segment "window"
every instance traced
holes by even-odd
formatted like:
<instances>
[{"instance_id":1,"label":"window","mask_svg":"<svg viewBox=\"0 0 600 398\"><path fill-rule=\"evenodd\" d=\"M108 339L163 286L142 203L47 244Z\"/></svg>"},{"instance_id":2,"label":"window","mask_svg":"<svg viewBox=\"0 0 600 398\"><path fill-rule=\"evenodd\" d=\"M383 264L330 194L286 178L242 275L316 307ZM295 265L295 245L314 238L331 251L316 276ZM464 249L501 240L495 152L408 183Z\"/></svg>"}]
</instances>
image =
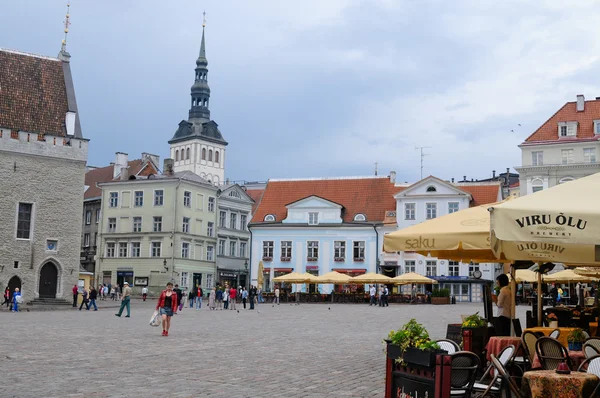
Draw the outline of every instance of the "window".
<instances>
[{"instance_id":1,"label":"window","mask_svg":"<svg viewBox=\"0 0 600 398\"><path fill-rule=\"evenodd\" d=\"M161 232L162 230L162 216L155 216L157 217L153 217L153 232Z\"/></svg>"},{"instance_id":2,"label":"window","mask_svg":"<svg viewBox=\"0 0 600 398\"><path fill-rule=\"evenodd\" d=\"M235 257L237 253L237 242L235 241L230 241L230 247L229 254L231 257Z\"/></svg>"},{"instance_id":3,"label":"window","mask_svg":"<svg viewBox=\"0 0 600 398\"><path fill-rule=\"evenodd\" d=\"M353 256L355 261L364 261L365 253L365 241L356 241L354 242L353 243Z\"/></svg>"},{"instance_id":4,"label":"window","mask_svg":"<svg viewBox=\"0 0 600 398\"><path fill-rule=\"evenodd\" d=\"M187 191L184 191L183 203L184 207L191 207L191 192Z\"/></svg>"},{"instance_id":5,"label":"window","mask_svg":"<svg viewBox=\"0 0 600 398\"><path fill-rule=\"evenodd\" d=\"M56 240L47 240L46 243L46 250L48 251L52 251L56 252L58 249L58 241Z\"/></svg>"},{"instance_id":6,"label":"window","mask_svg":"<svg viewBox=\"0 0 600 398\"><path fill-rule=\"evenodd\" d=\"M134 194L134 206L137 207L142 207L143 205L143 191L135 191Z\"/></svg>"},{"instance_id":7,"label":"window","mask_svg":"<svg viewBox=\"0 0 600 398\"><path fill-rule=\"evenodd\" d=\"M366 221L366 216L363 214L356 214L353 221L362 222Z\"/></svg>"},{"instance_id":8,"label":"window","mask_svg":"<svg viewBox=\"0 0 600 398\"><path fill-rule=\"evenodd\" d=\"M560 179L558 183L558 184L562 184L570 181L574 181L574 178L572 177L565 177L561 179Z\"/></svg>"},{"instance_id":9,"label":"window","mask_svg":"<svg viewBox=\"0 0 600 398\"><path fill-rule=\"evenodd\" d=\"M560 131L560 136L562 137L567 136L567 126L565 125L563 125L559 127Z\"/></svg>"},{"instance_id":10,"label":"window","mask_svg":"<svg viewBox=\"0 0 600 398\"><path fill-rule=\"evenodd\" d=\"M600 135L600 120L594 120L594 134L596 135Z\"/></svg>"},{"instance_id":11,"label":"window","mask_svg":"<svg viewBox=\"0 0 600 398\"><path fill-rule=\"evenodd\" d=\"M595 148L585 148L583 149L584 161L586 163L595 163L596 161L596 152Z\"/></svg>"},{"instance_id":12,"label":"window","mask_svg":"<svg viewBox=\"0 0 600 398\"><path fill-rule=\"evenodd\" d=\"M90 225L91 223L92 212L88 210L85 215L85 223L86 225Z\"/></svg>"},{"instance_id":13,"label":"window","mask_svg":"<svg viewBox=\"0 0 600 398\"><path fill-rule=\"evenodd\" d=\"M335 241L334 244L334 260L336 259L339 261L343 261L345 260L346 248L346 242L344 241Z\"/></svg>"},{"instance_id":14,"label":"window","mask_svg":"<svg viewBox=\"0 0 600 398\"><path fill-rule=\"evenodd\" d=\"M455 261L449 261L449 276L459 276L459 262Z\"/></svg>"},{"instance_id":15,"label":"window","mask_svg":"<svg viewBox=\"0 0 600 398\"><path fill-rule=\"evenodd\" d=\"M533 151L532 153L531 151L532 159L532 166L541 166L544 164L543 161L543 151Z\"/></svg>"},{"instance_id":16,"label":"window","mask_svg":"<svg viewBox=\"0 0 600 398\"><path fill-rule=\"evenodd\" d=\"M246 251L247 243L245 242L240 242L240 246L239 255L241 257L246 257Z\"/></svg>"},{"instance_id":17,"label":"window","mask_svg":"<svg viewBox=\"0 0 600 398\"><path fill-rule=\"evenodd\" d=\"M157 206L162 206L164 202L164 191L162 190L155 190L154 193L154 205Z\"/></svg>"},{"instance_id":18,"label":"window","mask_svg":"<svg viewBox=\"0 0 600 398\"><path fill-rule=\"evenodd\" d=\"M532 193L534 193L543 190L543 182L541 179L537 178L532 181Z\"/></svg>"},{"instance_id":19,"label":"window","mask_svg":"<svg viewBox=\"0 0 600 398\"><path fill-rule=\"evenodd\" d=\"M264 241L263 244L263 259L270 258L268 259L272 259L273 255L273 251L274 243L273 241Z\"/></svg>"},{"instance_id":20,"label":"window","mask_svg":"<svg viewBox=\"0 0 600 398\"><path fill-rule=\"evenodd\" d=\"M208 211L213 212L215 211L215 198L213 197L209 197L208 202Z\"/></svg>"},{"instance_id":21,"label":"window","mask_svg":"<svg viewBox=\"0 0 600 398\"><path fill-rule=\"evenodd\" d=\"M559 124L558 122L559 133L559 137L576 136L577 132L577 127L578 123L576 122L560 122Z\"/></svg>"},{"instance_id":22,"label":"window","mask_svg":"<svg viewBox=\"0 0 600 398\"><path fill-rule=\"evenodd\" d=\"M201 158L202 160L206 160L206 149L204 148L202 148L202 153Z\"/></svg>"},{"instance_id":23,"label":"window","mask_svg":"<svg viewBox=\"0 0 600 398\"><path fill-rule=\"evenodd\" d=\"M217 151L215 151L214 155L214 159L215 163L219 163L219 152Z\"/></svg>"},{"instance_id":24,"label":"window","mask_svg":"<svg viewBox=\"0 0 600 398\"><path fill-rule=\"evenodd\" d=\"M120 242L119 245L119 257L127 257L128 247L128 246L127 242Z\"/></svg>"},{"instance_id":25,"label":"window","mask_svg":"<svg viewBox=\"0 0 600 398\"><path fill-rule=\"evenodd\" d=\"M189 282L189 273L187 272L182 272L181 275L180 282L180 286L182 286L187 287Z\"/></svg>"},{"instance_id":26,"label":"window","mask_svg":"<svg viewBox=\"0 0 600 398\"><path fill-rule=\"evenodd\" d=\"M426 261L426 276L437 276L437 261Z\"/></svg>"},{"instance_id":27,"label":"window","mask_svg":"<svg viewBox=\"0 0 600 398\"><path fill-rule=\"evenodd\" d=\"M211 288L213 287L213 274L207 274L206 277L206 287L210 289Z\"/></svg>"},{"instance_id":28,"label":"window","mask_svg":"<svg viewBox=\"0 0 600 398\"><path fill-rule=\"evenodd\" d=\"M184 258L189 258L189 243L187 242L182 242L181 247L181 257Z\"/></svg>"},{"instance_id":29,"label":"window","mask_svg":"<svg viewBox=\"0 0 600 398\"><path fill-rule=\"evenodd\" d=\"M275 216L271 214L269 214L265 216L264 221L267 222L274 222L275 220Z\"/></svg>"},{"instance_id":30,"label":"window","mask_svg":"<svg viewBox=\"0 0 600 398\"><path fill-rule=\"evenodd\" d=\"M245 231L246 229L247 219L247 215L241 215L240 218L240 229Z\"/></svg>"},{"instance_id":31,"label":"window","mask_svg":"<svg viewBox=\"0 0 600 398\"><path fill-rule=\"evenodd\" d=\"M406 261L405 262L405 273L412 273L416 272L416 262L413 260L408 260Z\"/></svg>"},{"instance_id":32,"label":"window","mask_svg":"<svg viewBox=\"0 0 600 398\"><path fill-rule=\"evenodd\" d=\"M210 150L208 152L208 161L212 161L213 159L213 152L214 151Z\"/></svg>"},{"instance_id":33,"label":"window","mask_svg":"<svg viewBox=\"0 0 600 398\"><path fill-rule=\"evenodd\" d=\"M574 150L572 149L562 149L561 152L562 164L564 165L573 163L573 156Z\"/></svg>"},{"instance_id":34,"label":"window","mask_svg":"<svg viewBox=\"0 0 600 398\"><path fill-rule=\"evenodd\" d=\"M449 202L448 205L448 214L450 214L458 211L459 209L459 203L457 202Z\"/></svg>"},{"instance_id":35,"label":"window","mask_svg":"<svg viewBox=\"0 0 600 398\"><path fill-rule=\"evenodd\" d=\"M220 227L225 228L226 226L226 212L224 211L220 211L219 224Z\"/></svg>"},{"instance_id":36,"label":"window","mask_svg":"<svg viewBox=\"0 0 600 398\"><path fill-rule=\"evenodd\" d=\"M308 241L307 244L307 255L308 259L318 259L318 250L319 242L317 241Z\"/></svg>"},{"instance_id":37,"label":"window","mask_svg":"<svg viewBox=\"0 0 600 398\"><path fill-rule=\"evenodd\" d=\"M218 245L218 255L223 256L225 255L225 247L226 241L224 240L219 240Z\"/></svg>"},{"instance_id":38,"label":"window","mask_svg":"<svg viewBox=\"0 0 600 398\"><path fill-rule=\"evenodd\" d=\"M473 277L475 275L473 275L475 271L479 271L480 270L479 263L470 263L469 266L469 277Z\"/></svg>"},{"instance_id":39,"label":"window","mask_svg":"<svg viewBox=\"0 0 600 398\"><path fill-rule=\"evenodd\" d=\"M290 241L282 241L281 244L281 257L284 258L288 258L288 259L292 257L292 242Z\"/></svg>"},{"instance_id":40,"label":"window","mask_svg":"<svg viewBox=\"0 0 600 398\"><path fill-rule=\"evenodd\" d=\"M435 186L429 186L428 188L427 186L426 192L437 192L437 190Z\"/></svg>"},{"instance_id":41,"label":"window","mask_svg":"<svg viewBox=\"0 0 600 398\"><path fill-rule=\"evenodd\" d=\"M116 245L115 242L107 242L106 245L106 257L109 258L114 258L115 256L115 249Z\"/></svg>"},{"instance_id":42,"label":"window","mask_svg":"<svg viewBox=\"0 0 600 398\"><path fill-rule=\"evenodd\" d=\"M182 232L185 233L189 233L190 229L190 218L188 217L183 217L182 224Z\"/></svg>"},{"instance_id":43,"label":"window","mask_svg":"<svg viewBox=\"0 0 600 398\"><path fill-rule=\"evenodd\" d=\"M311 225L317 225L318 223L318 212L309 212L308 215L308 224Z\"/></svg>"},{"instance_id":44,"label":"window","mask_svg":"<svg viewBox=\"0 0 600 398\"><path fill-rule=\"evenodd\" d=\"M426 219L433 219L437 217L437 203L426 203Z\"/></svg>"},{"instance_id":45,"label":"window","mask_svg":"<svg viewBox=\"0 0 600 398\"><path fill-rule=\"evenodd\" d=\"M212 237L213 235L214 223L212 222L208 222L207 225L207 236Z\"/></svg>"},{"instance_id":46,"label":"window","mask_svg":"<svg viewBox=\"0 0 600 398\"><path fill-rule=\"evenodd\" d=\"M241 195L238 193L240 192L238 192L234 190L235 191L231 191L228 195L229 197L233 197L239 199L241 199Z\"/></svg>"},{"instance_id":47,"label":"window","mask_svg":"<svg viewBox=\"0 0 600 398\"><path fill-rule=\"evenodd\" d=\"M237 214L235 213L231 213L230 216L230 228L233 229L237 229Z\"/></svg>"},{"instance_id":48,"label":"window","mask_svg":"<svg viewBox=\"0 0 600 398\"><path fill-rule=\"evenodd\" d=\"M108 231L109 233L113 233L116 232L116 218L108 218Z\"/></svg>"},{"instance_id":49,"label":"window","mask_svg":"<svg viewBox=\"0 0 600 398\"><path fill-rule=\"evenodd\" d=\"M89 247L90 245L90 235L91 234L87 233L85 234L84 235L84 247Z\"/></svg>"},{"instance_id":50,"label":"window","mask_svg":"<svg viewBox=\"0 0 600 398\"><path fill-rule=\"evenodd\" d=\"M415 208L416 204L414 203L405 203L404 208L405 206L405 220L415 220Z\"/></svg>"},{"instance_id":51,"label":"window","mask_svg":"<svg viewBox=\"0 0 600 398\"><path fill-rule=\"evenodd\" d=\"M13 266L13 268L18 269L19 267L19 261L14 261Z\"/></svg>"},{"instance_id":52,"label":"window","mask_svg":"<svg viewBox=\"0 0 600 398\"><path fill-rule=\"evenodd\" d=\"M109 207L114 208L118 207L118 192L110 192L109 205Z\"/></svg>"},{"instance_id":53,"label":"window","mask_svg":"<svg viewBox=\"0 0 600 398\"><path fill-rule=\"evenodd\" d=\"M190 158L190 148L187 148L186 151L186 160L189 160Z\"/></svg>"},{"instance_id":54,"label":"window","mask_svg":"<svg viewBox=\"0 0 600 398\"><path fill-rule=\"evenodd\" d=\"M95 232L94 235L94 242L93 240L94 246L93 244L94 248L95 248L98 242L98 232Z\"/></svg>"},{"instance_id":55,"label":"window","mask_svg":"<svg viewBox=\"0 0 600 398\"><path fill-rule=\"evenodd\" d=\"M161 250L162 242L151 242L151 257L161 257Z\"/></svg>"},{"instance_id":56,"label":"window","mask_svg":"<svg viewBox=\"0 0 600 398\"><path fill-rule=\"evenodd\" d=\"M133 232L141 232L142 228L142 217L133 217Z\"/></svg>"},{"instance_id":57,"label":"window","mask_svg":"<svg viewBox=\"0 0 600 398\"><path fill-rule=\"evenodd\" d=\"M208 245L206 249L206 260L209 261L213 261L214 254L214 250L213 246Z\"/></svg>"},{"instance_id":58,"label":"window","mask_svg":"<svg viewBox=\"0 0 600 398\"><path fill-rule=\"evenodd\" d=\"M139 242L132 242L131 245L131 257L140 257L141 255L141 243Z\"/></svg>"},{"instance_id":59,"label":"window","mask_svg":"<svg viewBox=\"0 0 600 398\"><path fill-rule=\"evenodd\" d=\"M100 209L98 209L96 210L96 214L95 223L98 224L100 220L100 218L101 213Z\"/></svg>"}]
</instances>

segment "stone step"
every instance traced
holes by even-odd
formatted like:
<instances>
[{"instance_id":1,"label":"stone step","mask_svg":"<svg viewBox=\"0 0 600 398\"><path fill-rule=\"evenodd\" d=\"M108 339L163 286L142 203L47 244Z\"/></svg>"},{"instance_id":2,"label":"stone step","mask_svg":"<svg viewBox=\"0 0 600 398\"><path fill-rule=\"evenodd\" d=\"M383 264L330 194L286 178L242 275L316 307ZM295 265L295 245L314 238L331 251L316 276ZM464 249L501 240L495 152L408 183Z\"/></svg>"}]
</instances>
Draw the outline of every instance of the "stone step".
<instances>
[{"instance_id":1,"label":"stone step","mask_svg":"<svg viewBox=\"0 0 600 398\"><path fill-rule=\"evenodd\" d=\"M60 305L58 306L65 305L73 305L71 304L73 303L63 299L41 298L37 298L29 302L33 305Z\"/></svg>"}]
</instances>

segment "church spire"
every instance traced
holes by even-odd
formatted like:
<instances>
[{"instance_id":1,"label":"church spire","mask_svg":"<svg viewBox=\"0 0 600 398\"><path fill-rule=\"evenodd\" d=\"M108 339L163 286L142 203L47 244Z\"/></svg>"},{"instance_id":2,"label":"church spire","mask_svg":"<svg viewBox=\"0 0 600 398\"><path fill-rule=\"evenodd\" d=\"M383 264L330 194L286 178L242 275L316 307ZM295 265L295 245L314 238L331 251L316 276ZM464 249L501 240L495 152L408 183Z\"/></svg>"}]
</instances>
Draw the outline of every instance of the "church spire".
<instances>
[{"instance_id":1,"label":"church spire","mask_svg":"<svg viewBox=\"0 0 600 398\"><path fill-rule=\"evenodd\" d=\"M191 88L191 107L189 113L189 119L205 119L206 121L210 120L209 102L210 96L210 89L207 82L208 67L208 62L206 58L205 38L206 16L206 12L203 13L202 36L200 52L196 61L195 76L195 81Z\"/></svg>"},{"instance_id":2,"label":"church spire","mask_svg":"<svg viewBox=\"0 0 600 398\"><path fill-rule=\"evenodd\" d=\"M64 22L64 38L62 41L61 46L61 50L59 53L58 58L64 61L69 61L70 57L70 55L66 49L67 39L68 34L69 30L69 26L71 25L70 20L70 1L68 1L67 4L67 10Z\"/></svg>"}]
</instances>

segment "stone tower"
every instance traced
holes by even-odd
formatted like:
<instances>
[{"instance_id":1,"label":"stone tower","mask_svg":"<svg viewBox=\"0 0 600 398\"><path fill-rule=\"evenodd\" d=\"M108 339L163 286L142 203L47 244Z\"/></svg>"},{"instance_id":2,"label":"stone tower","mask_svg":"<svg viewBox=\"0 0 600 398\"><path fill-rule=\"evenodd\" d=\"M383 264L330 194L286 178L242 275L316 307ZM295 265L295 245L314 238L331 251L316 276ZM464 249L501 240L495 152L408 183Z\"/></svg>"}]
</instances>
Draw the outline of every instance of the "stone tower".
<instances>
[{"instance_id":1,"label":"stone tower","mask_svg":"<svg viewBox=\"0 0 600 398\"><path fill-rule=\"evenodd\" d=\"M181 121L178 128L170 142L170 156L174 161L174 172L191 171L216 185L223 184L225 176L225 149L228 144L224 139L218 128L217 123L210 119L210 112L209 108L210 92L207 77L208 73L205 43L205 22L203 28L200 52L196 61L195 80L191 88L191 104L188 121Z\"/></svg>"}]
</instances>

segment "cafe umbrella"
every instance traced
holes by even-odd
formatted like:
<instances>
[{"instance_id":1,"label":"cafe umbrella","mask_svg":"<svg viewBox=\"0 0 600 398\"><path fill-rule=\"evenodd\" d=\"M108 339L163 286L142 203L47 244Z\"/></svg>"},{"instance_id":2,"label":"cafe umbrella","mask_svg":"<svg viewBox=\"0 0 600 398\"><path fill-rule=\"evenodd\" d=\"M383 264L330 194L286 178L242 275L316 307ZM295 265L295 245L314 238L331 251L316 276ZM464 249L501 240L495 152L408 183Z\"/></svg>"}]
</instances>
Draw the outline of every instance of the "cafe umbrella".
<instances>
[{"instance_id":1,"label":"cafe umbrella","mask_svg":"<svg viewBox=\"0 0 600 398\"><path fill-rule=\"evenodd\" d=\"M264 277L264 266L262 260L259 263L257 273L257 284L260 289L263 289Z\"/></svg>"},{"instance_id":2,"label":"cafe umbrella","mask_svg":"<svg viewBox=\"0 0 600 398\"><path fill-rule=\"evenodd\" d=\"M392 278L394 284L400 285L407 284L438 284L438 281L416 273L406 273L396 277Z\"/></svg>"}]
</instances>

